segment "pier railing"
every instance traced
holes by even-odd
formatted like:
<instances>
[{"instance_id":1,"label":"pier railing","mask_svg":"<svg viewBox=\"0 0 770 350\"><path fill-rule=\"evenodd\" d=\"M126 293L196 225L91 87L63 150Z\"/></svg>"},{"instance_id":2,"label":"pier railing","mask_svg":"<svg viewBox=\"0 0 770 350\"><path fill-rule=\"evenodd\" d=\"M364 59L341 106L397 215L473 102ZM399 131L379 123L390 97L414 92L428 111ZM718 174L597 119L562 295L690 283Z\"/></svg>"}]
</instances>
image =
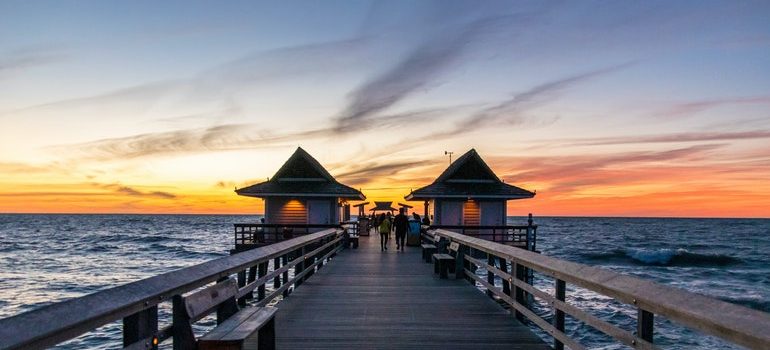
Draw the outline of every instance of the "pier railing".
<instances>
[{"instance_id":1,"label":"pier railing","mask_svg":"<svg viewBox=\"0 0 770 350\"><path fill-rule=\"evenodd\" d=\"M455 225L431 225L430 229L439 229L457 232L461 234L511 246L532 250L536 250L537 225L477 225L473 226Z\"/></svg>"},{"instance_id":2,"label":"pier railing","mask_svg":"<svg viewBox=\"0 0 770 350\"><path fill-rule=\"evenodd\" d=\"M679 324L723 339L736 344L755 349L770 349L770 314L634 277L599 268L558 259L446 230L438 229L428 234L441 236L442 240L458 243L455 271L461 277L474 284L478 283L485 287L488 295L496 297L511 306L519 319L528 319L553 337L555 349L563 349L564 345L572 349L584 349L583 345L565 333L565 314L584 323L626 345L638 349L653 349L654 317L658 315ZM567 284L572 284L612 298L637 309L637 323L636 332L630 332L595 316L566 301ZM554 279L554 295L526 283L527 270L532 270ZM529 298L535 298L552 306L554 316L551 323L537 315L527 307ZM486 280L476 274L477 266L487 271ZM502 287L495 286L495 276L502 280Z\"/></svg>"},{"instance_id":3,"label":"pier railing","mask_svg":"<svg viewBox=\"0 0 770 350\"><path fill-rule=\"evenodd\" d=\"M238 223L234 225L234 241L236 251L241 251L271 244L304 235L328 229L337 228L342 228L341 224L273 224L251 223Z\"/></svg>"},{"instance_id":4,"label":"pier railing","mask_svg":"<svg viewBox=\"0 0 770 350\"><path fill-rule=\"evenodd\" d=\"M236 274L238 290L235 295L222 300L219 307L200 315L195 321L210 313L216 312L219 317L223 307L232 308L234 302L244 306L248 303L263 307L280 296L287 296L292 286L297 287L342 248L344 237L341 230L335 228L309 234L196 265L80 297L60 302L14 316L0 320L0 349L36 349L48 347L76 337L113 321L122 320L122 336L124 349L157 349L157 345L167 339L173 339L175 349L185 349L184 344L190 344L190 334L173 320L184 319L185 310L183 296L215 282L227 281ZM159 328L159 307L160 303L171 303L172 316L169 324ZM266 284L273 282L273 291L267 291ZM293 278L289 278L290 269L294 269ZM268 271L271 260L273 268Z\"/></svg>"}]
</instances>

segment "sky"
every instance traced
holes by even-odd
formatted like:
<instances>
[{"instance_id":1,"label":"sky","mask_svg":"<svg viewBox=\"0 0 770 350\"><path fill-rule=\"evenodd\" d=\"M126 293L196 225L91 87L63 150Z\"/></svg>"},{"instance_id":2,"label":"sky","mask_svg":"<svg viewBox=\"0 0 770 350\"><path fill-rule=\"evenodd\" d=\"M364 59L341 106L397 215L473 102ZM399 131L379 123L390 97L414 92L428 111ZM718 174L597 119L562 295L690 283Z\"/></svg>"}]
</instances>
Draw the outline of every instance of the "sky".
<instances>
[{"instance_id":1,"label":"sky","mask_svg":"<svg viewBox=\"0 0 770 350\"><path fill-rule=\"evenodd\" d=\"M268 179L299 145L313 155L341 182L362 190L369 200L401 200L409 191L431 183L450 162L445 150L456 157L474 147L502 180L537 193L536 198L509 202L508 215L770 217L770 2L764 1L423 1L208 1L0 1L0 212L103 213L262 213L262 200L237 196L232 190Z\"/></svg>"}]
</instances>

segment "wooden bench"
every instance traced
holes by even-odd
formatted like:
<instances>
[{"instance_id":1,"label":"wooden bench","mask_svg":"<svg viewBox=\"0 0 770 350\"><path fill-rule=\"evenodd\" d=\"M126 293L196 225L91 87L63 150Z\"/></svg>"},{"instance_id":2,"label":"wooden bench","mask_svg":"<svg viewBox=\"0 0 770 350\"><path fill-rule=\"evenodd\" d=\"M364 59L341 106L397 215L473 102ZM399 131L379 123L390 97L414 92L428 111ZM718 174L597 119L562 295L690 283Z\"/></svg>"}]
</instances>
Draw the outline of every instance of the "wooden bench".
<instances>
[{"instance_id":1,"label":"wooden bench","mask_svg":"<svg viewBox=\"0 0 770 350\"><path fill-rule=\"evenodd\" d=\"M459 243L453 241L448 248L449 254L445 253L438 253L431 255L434 263L434 273L439 274L440 278L444 279L448 279L448 272L455 272L455 260L457 252L459 248ZM454 257L451 253L455 253Z\"/></svg>"},{"instance_id":2,"label":"wooden bench","mask_svg":"<svg viewBox=\"0 0 770 350\"><path fill-rule=\"evenodd\" d=\"M237 282L231 278L182 298L178 302L183 308L182 312L174 315L174 332L181 332L177 336L185 343L180 347L201 350L232 350L248 348L269 349L275 349L275 323L274 319L277 309L272 307L247 307L239 310L235 297L238 291ZM192 324L206 316L216 309L218 326L196 341L192 328Z\"/></svg>"},{"instance_id":3,"label":"wooden bench","mask_svg":"<svg viewBox=\"0 0 770 350\"><path fill-rule=\"evenodd\" d=\"M421 244L422 252L422 258L424 262L429 263L431 262L431 256L435 253L437 252L437 248L436 244L432 244L424 243L426 244ZM438 243L440 240L440 236L436 235L434 235L434 243Z\"/></svg>"},{"instance_id":4,"label":"wooden bench","mask_svg":"<svg viewBox=\"0 0 770 350\"><path fill-rule=\"evenodd\" d=\"M346 239L348 239L347 243L349 248L356 249L358 248L359 244L359 236L357 235L351 235Z\"/></svg>"}]
</instances>

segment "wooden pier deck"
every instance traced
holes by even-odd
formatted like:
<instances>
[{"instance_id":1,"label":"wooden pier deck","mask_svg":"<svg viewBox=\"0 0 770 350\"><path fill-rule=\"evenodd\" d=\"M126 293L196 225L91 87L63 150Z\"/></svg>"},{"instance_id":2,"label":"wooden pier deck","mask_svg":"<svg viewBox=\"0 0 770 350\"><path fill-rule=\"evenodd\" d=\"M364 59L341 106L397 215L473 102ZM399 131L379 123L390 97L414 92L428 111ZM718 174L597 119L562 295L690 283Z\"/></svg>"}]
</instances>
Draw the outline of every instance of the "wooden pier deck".
<instances>
[{"instance_id":1,"label":"wooden pier deck","mask_svg":"<svg viewBox=\"0 0 770 350\"><path fill-rule=\"evenodd\" d=\"M432 265L422 262L420 247L407 247L403 253L395 251L395 240L391 238L388 251L380 252L379 235L361 236L359 249L342 251L336 258L298 288L286 299L278 304L279 312L276 317L277 348L282 349L435 349L441 348L464 349L551 349L542 340L495 302L464 280L440 279L433 274Z\"/></svg>"}]
</instances>

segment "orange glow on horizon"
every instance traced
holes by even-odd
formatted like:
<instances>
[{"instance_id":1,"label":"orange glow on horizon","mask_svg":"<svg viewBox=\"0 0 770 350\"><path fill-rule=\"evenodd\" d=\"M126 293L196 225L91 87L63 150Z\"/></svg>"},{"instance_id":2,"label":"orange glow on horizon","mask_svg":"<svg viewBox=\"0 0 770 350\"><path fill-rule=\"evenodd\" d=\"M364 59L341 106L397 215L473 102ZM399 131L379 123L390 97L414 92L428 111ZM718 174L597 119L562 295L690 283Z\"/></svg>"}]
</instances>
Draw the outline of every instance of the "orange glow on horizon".
<instances>
[{"instance_id":1,"label":"orange glow on horizon","mask_svg":"<svg viewBox=\"0 0 770 350\"><path fill-rule=\"evenodd\" d=\"M531 212L536 216L634 216L657 217L770 217L770 183L756 180L769 171L764 164L745 163L663 162L636 162L625 164L615 162L600 166L594 165L602 162L601 157L582 156L542 158L486 157L490 167L507 183L538 192L534 199L508 201L508 216L523 216ZM252 177L219 182L190 179L180 181L157 179L149 183L127 185L115 182L74 182L55 170L27 171L23 170L0 173L0 212L11 213L128 213L169 214L263 214L265 202L258 198L238 196L233 190L262 180L247 180ZM446 163L436 163L405 169L396 174L375 174L364 178L345 175L344 168L333 165L328 168L340 181L363 191L372 207L374 200L407 203L404 198L410 191L430 183L446 168ZM422 202L408 202L418 214L424 215ZM276 169L264 169L268 174Z\"/></svg>"}]
</instances>

